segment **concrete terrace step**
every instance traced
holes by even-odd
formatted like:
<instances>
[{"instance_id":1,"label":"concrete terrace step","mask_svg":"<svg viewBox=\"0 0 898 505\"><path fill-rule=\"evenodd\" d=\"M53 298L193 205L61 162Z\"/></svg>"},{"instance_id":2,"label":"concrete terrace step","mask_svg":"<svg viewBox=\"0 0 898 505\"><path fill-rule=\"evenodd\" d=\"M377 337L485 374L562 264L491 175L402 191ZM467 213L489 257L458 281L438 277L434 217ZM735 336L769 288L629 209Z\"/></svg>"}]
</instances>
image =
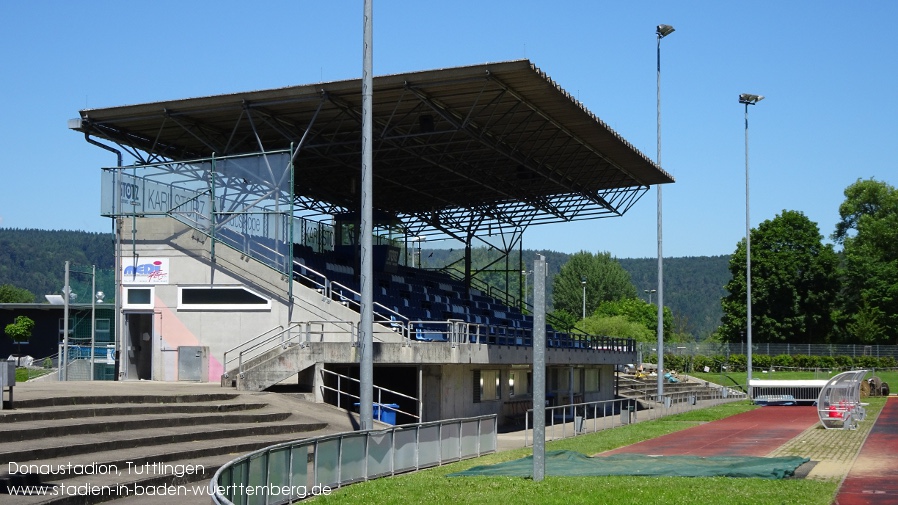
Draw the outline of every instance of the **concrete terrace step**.
<instances>
[{"instance_id":1,"label":"concrete terrace step","mask_svg":"<svg viewBox=\"0 0 898 505\"><path fill-rule=\"evenodd\" d=\"M125 406L121 405L110 407L93 405L81 406L74 408L70 406L26 409L19 409L2 417L4 423L13 423L98 417L161 414L224 413L228 412L249 411L263 408L267 405L263 403L221 404L179 404L142 405L138 404Z\"/></svg>"},{"instance_id":2,"label":"concrete terrace step","mask_svg":"<svg viewBox=\"0 0 898 505\"><path fill-rule=\"evenodd\" d=\"M206 426L217 424L260 423L280 421L290 418L291 412L267 412L269 413L184 415L180 414L154 415L141 415L129 416L125 419L113 417L99 418L86 422L82 419L74 420L78 422L61 424L57 421L38 421L28 424L32 427L16 426L25 423L5 424L0 428L0 438L5 442L14 442L64 436L82 435L146 429L148 424L158 424L170 428L190 426Z\"/></svg>"},{"instance_id":3,"label":"concrete terrace step","mask_svg":"<svg viewBox=\"0 0 898 505\"><path fill-rule=\"evenodd\" d=\"M70 465L78 464L67 460L52 460L41 463L53 469L54 474L45 476L41 483L46 486L62 486L54 492L59 493L69 490L84 489L88 486L108 489L111 496L84 497L44 496L16 497L16 503L28 504L33 503L96 503L126 497L122 495L125 489L132 499L136 486L174 486L189 485L187 489L180 489L177 495L172 497L174 503L182 503L193 494L193 489L207 486L213 475L222 465L243 454L275 444L297 439L297 437L262 436L258 437L246 437L248 441L226 445L217 444L204 447L192 447L179 452L144 454L138 450L91 454L91 460L81 464L92 466L89 474L66 471ZM327 434L327 429L309 433L308 437ZM199 495L206 498L203 503L209 503L208 495ZM119 459L106 457L118 455ZM129 451L135 457L128 457Z\"/></svg>"},{"instance_id":4,"label":"concrete terrace step","mask_svg":"<svg viewBox=\"0 0 898 505\"><path fill-rule=\"evenodd\" d=\"M110 395L84 395L60 396L65 390L54 390L54 396L32 396L25 399L20 399L20 392L24 385L20 384L15 389L16 395L14 405L15 410L63 406L76 406L85 404L94 405L125 404L171 404L209 402L233 400L241 396L235 393L173 394L146 394L122 395L118 394ZM51 384L72 384L66 383L52 382ZM97 382L86 382L86 384L97 384Z\"/></svg>"},{"instance_id":5,"label":"concrete terrace step","mask_svg":"<svg viewBox=\"0 0 898 505\"><path fill-rule=\"evenodd\" d=\"M221 466L231 459L230 456L193 459L188 462L172 462L170 467L163 468L143 467L138 474L136 468L119 468L115 472L96 475L82 476L76 479L58 479L52 476L46 478L40 487L44 494L20 495L3 497L18 505L46 504L61 505L86 505L109 502L115 502L120 499L137 500L132 502L145 504L158 503L180 504L189 502L199 503L198 499L204 499L203 503L210 503L211 499L206 490L213 475ZM171 468L183 469L179 477L170 472Z\"/></svg>"},{"instance_id":6,"label":"concrete terrace step","mask_svg":"<svg viewBox=\"0 0 898 505\"><path fill-rule=\"evenodd\" d=\"M42 439L33 443L23 442L16 444L2 444L0 451L0 460L15 461L38 461L54 458L78 456L103 451L114 451L136 446L159 446L191 443L200 440L215 440L228 442L247 436L295 434L311 431L321 430L327 427L327 423L304 424L296 423L247 423L219 429L211 429L204 427L200 430L179 431L168 428L147 429L136 435L124 436L120 433L106 433L91 437L58 437Z\"/></svg>"},{"instance_id":7,"label":"concrete terrace step","mask_svg":"<svg viewBox=\"0 0 898 505\"><path fill-rule=\"evenodd\" d=\"M21 503L87 504L123 499L125 503L158 502L160 497L133 497L134 486L174 486L192 484L204 489L219 466L243 454L282 442L352 430L358 425L356 415L329 406L308 402L294 396L262 392L224 393L218 385L155 383L148 381L131 383L58 383L54 385L17 385L14 409L0 411L0 459L8 462L0 471L0 476L11 469L22 468L53 473L45 476L31 475L32 479L40 477L46 491L55 495L0 497L0 502ZM170 496L168 501L174 503L209 503L208 493L201 496ZM88 468L115 468L116 472L84 473ZM90 493L88 485L105 489L107 493ZM202 472L186 473L175 470L202 467ZM12 479L22 479L27 476L14 475ZM124 497L120 490L131 490ZM49 487L51 483L65 487Z\"/></svg>"}]
</instances>

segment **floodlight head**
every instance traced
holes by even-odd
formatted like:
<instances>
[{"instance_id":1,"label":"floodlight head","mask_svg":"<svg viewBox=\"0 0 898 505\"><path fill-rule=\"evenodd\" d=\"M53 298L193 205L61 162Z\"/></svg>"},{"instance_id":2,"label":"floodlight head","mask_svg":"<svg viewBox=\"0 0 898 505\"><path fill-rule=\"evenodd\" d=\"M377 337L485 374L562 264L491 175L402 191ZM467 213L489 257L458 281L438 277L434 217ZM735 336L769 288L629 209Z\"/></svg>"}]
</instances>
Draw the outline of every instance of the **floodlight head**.
<instances>
[{"instance_id":1,"label":"floodlight head","mask_svg":"<svg viewBox=\"0 0 898 505\"><path fill-rule=\"evenodd\" d=\"M581 284L585 286L587 282L587 280L586 276L582 276L581 279Z\"/></svg>"},{"instance_id":2,"label":"floodlight head","mask_svg":"<svg viewBox=\"0 0 898 505\"><path fill-rule=\"evenodd\" d=\"M673 26L662 24L657 26L656 33L660 39L674 32L675 30Z\"/></svg>"},{"instance_id":3,"label":"floodlight head","mask_svg":"<svg viewBox=\"0 0 898 505\"><path fill-rule=\"evenodd\" d=\"M744 104L750 105L754 105L758 102L764 99L764 96L744 93L739 95L739 103Z\"/></svg>"}]
</instances>

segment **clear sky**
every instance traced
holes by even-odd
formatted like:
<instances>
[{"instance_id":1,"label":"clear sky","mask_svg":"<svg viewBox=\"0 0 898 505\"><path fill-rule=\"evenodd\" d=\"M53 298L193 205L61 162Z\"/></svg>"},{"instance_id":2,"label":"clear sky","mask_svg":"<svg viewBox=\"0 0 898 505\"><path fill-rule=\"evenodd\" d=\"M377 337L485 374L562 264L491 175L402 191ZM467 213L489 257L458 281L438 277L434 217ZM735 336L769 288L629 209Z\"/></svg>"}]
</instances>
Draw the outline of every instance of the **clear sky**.
<instances>
[{"instance_id":1,"label":"clear sky","mask_svg":"<svg viewBox=\"0 0 898 505\"><path fill-rule=\"evenodd\" d=\"M898 73L897 1L791 1L512 1L458 0L450 1L374 0L374 75L528 58L652 160L656 158L656 24L672 24L677 30L662 41L662 165L678 182L663 187L664 255L670 257L731 254L745 233L745 162L744 107L737 102L739 93L763 94L767 98L749 111L752 228L787 209L805 212L827 238L834 229L844 189L858 179L874 178L897 186L898 94L892 88ZM114 155L86 143L83 136L67 129L66 121L85 109L287 86L360 77L362 65L362 1L168 1L46 1L0 0L0 96L4 97L6 118L0 125L0 227L111 231L111 220L99 216L100 167L115 165ZM570 251L607 251L620 258L657 256L656 191L654 187L624 217L531 228L525 235L524 248Z\"/></svg>"}]
</instances>

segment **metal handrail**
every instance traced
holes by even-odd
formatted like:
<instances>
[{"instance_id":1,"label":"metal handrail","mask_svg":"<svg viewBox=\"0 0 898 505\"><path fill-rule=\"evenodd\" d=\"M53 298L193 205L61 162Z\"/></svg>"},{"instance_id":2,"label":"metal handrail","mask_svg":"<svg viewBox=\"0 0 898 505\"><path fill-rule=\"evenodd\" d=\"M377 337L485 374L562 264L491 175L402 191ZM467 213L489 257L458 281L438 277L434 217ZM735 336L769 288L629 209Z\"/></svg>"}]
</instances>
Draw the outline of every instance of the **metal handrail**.
<instances>
[{"instance_id":1,"label":"metal handrail","mask_svg":"<svg viewBox=\"0 0 898 505\"><path fill-rule=\"evenodd\" d=\"M274 348L279 346L285 349L293 337L289 337L290 332L302 324L294 322L289 324L286 328L281 327L281 331L264 338L266 334L274 330L271 330L245 343L255 342L251 346L240 351L237 358L238 362L237 372L240 377L244 372L244 355L276 340L280 340L277 345L270 346L258 352L257 356ZM226 370L223 376L226 379L230 378L229 374ZM284 339L284 334L288 334L288 338Z\"/></svg>"},{"instance_id":2,"label":"metal handrail","mask_svg":"<svg viewBox=\"0 0 898 505\"><path fill-rule=\"evenodd\" d=\"M229 378L227 370L228 370L228 364L229 362L227 358L228 354L258 339L263 338L270 333L277 330L282 330L284 329L283 325L278 325L260 334L229 349L224 352L222 360L222 364L224 371L223 378ZM231 361L233 361L233 357Z\"/></svg>"},{"instance_id":3,"label":"metal handrail","mask_svg":"<svg viewBox=\"0 0 898 505\"><path fill-rule=\"evenodd\" d=\"M337 407L342 408L340 399L343 394L357 400L361 400L359 396L343 391L341 387L341 380L345 379L351 382L361 384L361 380L323 368L321 369L322 375L329 374L337 377L337 388L333 388L322 384L322 389L332 391L337 393ZM421 400L415 397L393 390L375 385L373 387L377 393L377 404L383 405L382 397L382 393L385 392L414 401L418 406L420 412ZM397 408L391 408L391 410L407 415L416 419L420 420L420 415L407 412Z\"/></svg>"},{"instance_id":4,"label":"metal handrail","mask_svg":"<svg viewBox=\"0 0 898 505\"><path fill-rule=\"evenodd\" d=\"M327 276L293 259L293 266L294 278L298 276L298 277L306 279L320 290L319 292L325 297L329 297L330 294L329 289L329 282ZM308 273L310 273L322 279L320 282L311 277L302 273L301 270L305 270ZM299 271L296 268L302 269Z\"/></svg>"},{"instance_id":5,"label":"metal handrail","mask_svg":"<svg viewBox=\"0 0 898 505\"><path fill-rule=\"evenodd\" d=\"M345 295L342 290L346 291L350 294L361 298L361 294L346 286L336 281L330 281L330 289L331 297L337 296L341 302L347 304L351 303L360 308L361 304L353 298ZM373 313L376 318L380 317L380 320L375 319L375 322L387 322L392 323L404 321L407 328L409 318L394 310L378 302L374 302L373 306L381 309L389 315L386 316L376 311ZM338 294L335 294L335 286L342 291ZM402 333L408 338L408 332ZM399 319L392 319L388 316L395 317Z\"/></svg>"}]
</instances>

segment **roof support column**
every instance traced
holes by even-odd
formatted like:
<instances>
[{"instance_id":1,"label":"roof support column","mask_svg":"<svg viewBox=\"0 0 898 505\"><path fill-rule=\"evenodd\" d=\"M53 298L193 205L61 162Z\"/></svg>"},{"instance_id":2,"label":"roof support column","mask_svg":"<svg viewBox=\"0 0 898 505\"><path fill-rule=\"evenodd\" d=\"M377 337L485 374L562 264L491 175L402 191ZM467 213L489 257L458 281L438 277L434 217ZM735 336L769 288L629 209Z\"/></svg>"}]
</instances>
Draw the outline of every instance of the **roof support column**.
<instances>
[{"instance_id":1,"label":"roof support column","mask_svg":"<svg viewBox=\"0 0 898 505\"><path fill-rule=\"evenodd\" d=\"M470 291L472 276L471 270L472 268L472 246L471 248L472 235L468 234L465 242L464 265L464 277L465 297L469 299L470 297Z\"/></svg>"}]
</instances>

